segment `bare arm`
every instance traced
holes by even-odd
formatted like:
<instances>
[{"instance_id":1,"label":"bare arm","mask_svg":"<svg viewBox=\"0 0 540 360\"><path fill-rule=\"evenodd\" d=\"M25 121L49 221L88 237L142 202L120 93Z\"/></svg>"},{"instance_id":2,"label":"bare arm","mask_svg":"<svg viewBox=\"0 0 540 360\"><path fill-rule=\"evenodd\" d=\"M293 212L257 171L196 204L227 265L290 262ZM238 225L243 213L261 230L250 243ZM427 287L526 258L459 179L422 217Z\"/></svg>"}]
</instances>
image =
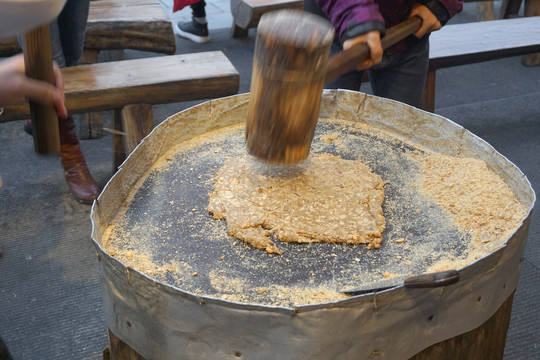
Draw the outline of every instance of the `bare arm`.
<instances>
[{"instance_id":1,"label":"bare arm","mask_svg":"<svg viewBox=\"0 0 540 360\"><path fill-rule=\"evenodd\" d=\"M67 110L65 104L62 75L58 66L54 63L54 69L55 85L32 79L27 77L25 73L24 57L20 54L0 62L0 106L3 106L15 103L22 98L27 98L45 104L52 104L55 106L59 116L62 117L67 117Z\"/></svg>"}]
</instances>

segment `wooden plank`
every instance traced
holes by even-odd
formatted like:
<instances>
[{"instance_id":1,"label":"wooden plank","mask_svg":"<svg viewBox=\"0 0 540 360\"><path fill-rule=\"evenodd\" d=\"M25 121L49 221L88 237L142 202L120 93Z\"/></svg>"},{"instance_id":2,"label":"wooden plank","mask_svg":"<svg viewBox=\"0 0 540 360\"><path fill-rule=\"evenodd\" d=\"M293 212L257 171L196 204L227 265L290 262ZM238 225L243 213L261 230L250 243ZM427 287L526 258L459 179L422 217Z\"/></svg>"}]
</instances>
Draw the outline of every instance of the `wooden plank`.
<instances>
[{"instance_id":1,"label":"wooden plank","mask_svg":"<svg viewBox=\"0 0 540 360\"><path fill-rule=\"evenodd\" d=\"M257 26L260 19L263 14L268 12L283 9L295 9L302 10L302 0L231 0L230 4L233 17L233 28L236 26L242 29L247 29ZM233 29L233 35L234 37L235 32Z\"/></svg>"},{"instance_id":2,"label":"wooden plank","mask_svg":"<svg viewBox=\"0 0 540 360\"><path fill-rule=\"evenodd\" d=\"M89 15L85 40L85 48L90 49L110 50L121 49L131 49L156 52L167 54L174 54L176 49L174 33L170 19L159 4L155 3L151 5L108 6L96 6L92 7Z\"/></svg>"},{"instance_id":3,"label":"wooden plank","mask_svg":"<svg viewBox=\"0 0 540 360\"><path fill-rule=\"evenodd\" d=\"M127 105L144 103L161 104L201 99L208 99L236 94L239 86L239 74L232 64L221 51L155 57L78 66L62 69L65 84L66 104L70 114L106 110L119 109ZM24 119L28 118L29 112L27 102L23 101L17 104L6 107L0 122Z\"/></svg>"},{"instance_id":4,"label":"wooden plank","mask_svg":"<svg viewBox=\"0 0 540 360\"><path fill-rule=\"evenodd\" d=\"M540 16L489 21L470 23L447 25L440 30L432 33L430 37L430 69L436 69L493 60L501 58L526 54L540 51Z\"/></svg>"}]
</instances>

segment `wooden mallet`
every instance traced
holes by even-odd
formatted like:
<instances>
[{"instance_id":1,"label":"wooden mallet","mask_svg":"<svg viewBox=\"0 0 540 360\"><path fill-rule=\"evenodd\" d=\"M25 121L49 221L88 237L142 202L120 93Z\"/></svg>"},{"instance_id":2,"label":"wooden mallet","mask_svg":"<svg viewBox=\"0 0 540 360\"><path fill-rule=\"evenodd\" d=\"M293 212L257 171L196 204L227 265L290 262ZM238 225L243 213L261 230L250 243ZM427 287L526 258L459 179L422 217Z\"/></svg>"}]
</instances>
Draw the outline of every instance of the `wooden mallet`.
<instances>
[{"instance_id":1,"label":"wooden mallet","mask_svg":"<svg viewBox=\"0 0 540 360\"><path fill-rule=\"evenodd\" d=\"M54 84L54 78L50 31L49 25L47 24L28 31L23 38L23 51L24 55L26 72L27 76ZM34 145L35 152L42 154L58 154L60 149L58 118L57 113L53 105L46 105L30 100L29 104L33 131Z\"/></svg>"},{"instance_id":2,"label":"wooden mallet","mask_svg":"<svg viewBox=\"0 0 540 360\"><path fill-rule=\"evenodd\" d=\"M300 11L282 10L264 14L258 25L245 136L248 150L254 156L268 162L281 163L296 163L308 157L318 118L323 87L327 83L350 70L369 57L369 48L364 44L338 53L328 58L334 35L333 25L321 17ZM385 49L418 30L422 21L418 16L412 18L387 30L386 34L382 40L382 45Z\"/></svg>"}]
</instances>

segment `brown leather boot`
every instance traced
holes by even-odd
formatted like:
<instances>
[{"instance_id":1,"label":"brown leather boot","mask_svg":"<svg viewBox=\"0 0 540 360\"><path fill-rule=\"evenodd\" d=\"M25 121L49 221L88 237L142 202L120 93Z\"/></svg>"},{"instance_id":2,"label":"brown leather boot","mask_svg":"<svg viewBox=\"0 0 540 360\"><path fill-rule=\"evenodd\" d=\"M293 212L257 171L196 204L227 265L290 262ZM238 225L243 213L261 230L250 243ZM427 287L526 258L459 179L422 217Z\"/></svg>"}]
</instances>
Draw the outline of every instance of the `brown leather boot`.
<instances>
[{"instance_id":1,"label":"brown leather boot","mask_svg":"<svg viewBox=\"0 0 540 360\"><path fill-rule=\"evenodd\" d=\"M83 155L80 150L80 144L76 132L75 122L71 116L64 119L59 119L60 149L60 160L64 170L64 175L73 195L79 202L91 204L93 200L97 198L100 193L100 189L98 185L92 177L89 171Z\"/></svg>"}]
</instances>

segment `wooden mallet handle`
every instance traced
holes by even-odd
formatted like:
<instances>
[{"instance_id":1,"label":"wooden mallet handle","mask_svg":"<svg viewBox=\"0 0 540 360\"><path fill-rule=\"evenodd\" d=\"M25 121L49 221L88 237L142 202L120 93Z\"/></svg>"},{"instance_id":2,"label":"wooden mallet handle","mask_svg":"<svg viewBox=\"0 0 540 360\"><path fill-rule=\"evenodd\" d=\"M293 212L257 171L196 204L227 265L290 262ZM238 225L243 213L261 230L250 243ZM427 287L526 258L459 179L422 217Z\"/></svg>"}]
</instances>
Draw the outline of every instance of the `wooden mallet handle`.
<instances>
[{"instance_id":1,"label":"wooden mallet handle","mask_svg":"<svg viewBox=\"0 0 540 360\"><path fill-rule=\"evenodd\" d=\"M44 25L26 33L23 39L23 49L25 62L26 74L31 78L48 82L54 85L54 77L51 45L49 25ZM37 153L44 154L58 154L60 149L58 120L57 113L53 105L46 105L30 100L29 104L33 130L34 148Z\"/></svg>"},{"instance_id":2,"label":"wooden mallet handle","mask_svg":"<svg viewBox=\"0 0 540 360\"><path fill-rule=\"evenodd\" d=\"M362 44L337 53L328 59L326 70L325 83L328 83L339 76L344 74L354 67L358 64L369 58L369 49L366 44ZM381 40L382 48L386 49L399 41L416 32L420 27L422 23L421 17L414 16L409 19L388 29L385 35Z\"/></svg>"}]
</instances>

